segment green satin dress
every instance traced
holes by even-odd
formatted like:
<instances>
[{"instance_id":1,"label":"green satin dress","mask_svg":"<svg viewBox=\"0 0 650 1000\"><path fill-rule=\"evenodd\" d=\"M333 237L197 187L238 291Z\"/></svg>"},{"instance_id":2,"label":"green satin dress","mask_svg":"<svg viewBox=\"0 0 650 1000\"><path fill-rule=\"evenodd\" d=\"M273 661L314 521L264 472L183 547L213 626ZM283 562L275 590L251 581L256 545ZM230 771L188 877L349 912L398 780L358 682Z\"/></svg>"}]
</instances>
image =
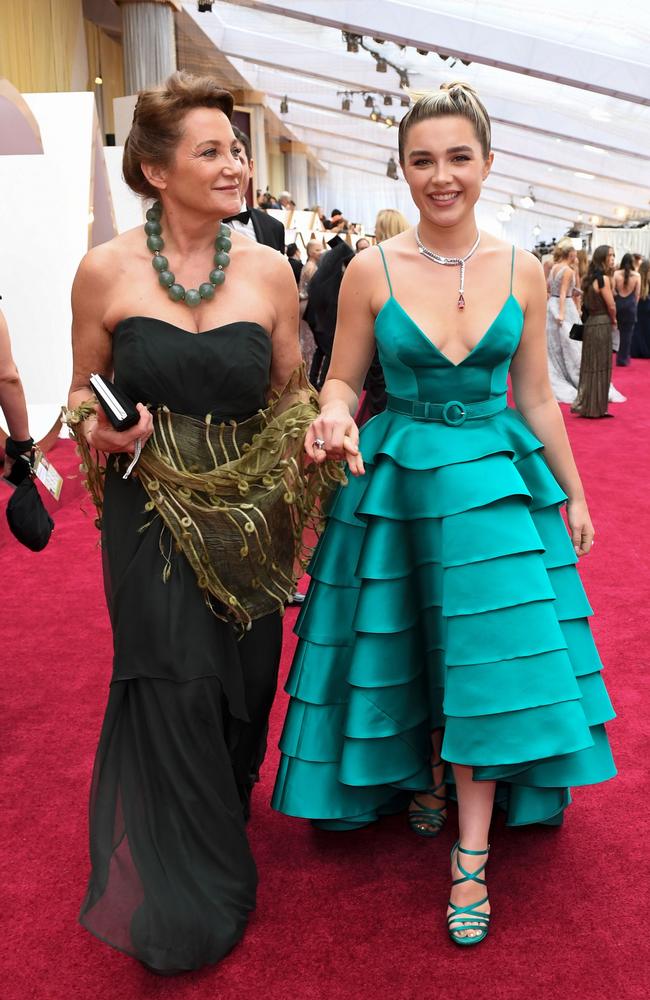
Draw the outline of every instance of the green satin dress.
<instances>
[{"instance_id":1,"label":"green satin dress","mask_svg":"<svg viewBox=\"0 0 650 1000\"><path fill-rule=\"evenodd\" d=\"M286 689L291 698L280 744L282 755L272 803L275 809L331 829L351 829L406 806L412 792L431 785L431 730L444 726L443 760L474 767L474 780L497 780L497 802L505 808L509 825L561 823L572 786L601 782L616 774L603 724L614 717L588 621L592 613L576 569L576 555L559 510L566 498L543 457L543 446L517 411L505 405L508 371L522 334L523 314L512 290L484 336L463 362L454 365L431 342L394 297L386 267L390 295L376 319L375 335L390 397L449 405L445 417L427 420L421 405L410 415L390 408L372 419L360 432L366 473L338 491L310 567L311 584L296 627L299 641ZM497 413L463 421L462 411L486 404Z\"/></svg>"}]
</instances>

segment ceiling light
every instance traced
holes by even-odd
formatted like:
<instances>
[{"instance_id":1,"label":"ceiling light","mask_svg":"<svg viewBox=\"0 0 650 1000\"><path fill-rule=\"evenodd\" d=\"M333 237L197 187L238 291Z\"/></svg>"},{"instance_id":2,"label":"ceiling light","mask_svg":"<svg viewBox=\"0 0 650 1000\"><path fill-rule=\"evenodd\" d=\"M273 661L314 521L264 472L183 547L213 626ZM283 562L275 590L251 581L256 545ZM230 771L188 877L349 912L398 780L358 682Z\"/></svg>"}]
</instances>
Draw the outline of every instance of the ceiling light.
<instances>
[{"instance_id":1,"label":"ceiling light","mask_svg":"<svg viewBox=\"0 0 650 1000\"><path fill-rule=\"evenodd\" d=\"M213 0L198 0L198 13L212 12Z\"/></svg>"},{"instance_id":2,"label":"ceiling light","mask_svg":"<svg viewBox=\"0 0 650 1000\"><path fill-rule=\"evenodd\" d=\"M608 151L599 147L588 144L583 144L583 148L588 151L604 155L608 155Z\"/></svg>"},{"instance_id":3,"label":"ceiling light","mask_svg":"<svg viewBox=\"0 0 650 1000\"><path fill-rule=\"evenodd\" d=\"M376 121L380 120L381 116L378 110L377 109L373 109L370 114L370 116L369 116L371 120L376 122Z\"/></svg>"},{"instance_id":4,"label":"ceiling light","mask_svg":"<svg viewBox=\"0 0 650 1000\"><path fill-rule=\"evenodd\" d=\"M535 237L539 236L541 233L541 227L537 223L533 228L532 232Z\"/></svg>"},{"instance_id":5,"label":"ceiling light","mask_svg":"<svg viewBox=\"0 0 650 1000\"><path fill-rule=\"evenodd\" d=\"M410 107L410 98L406 95L401 97L400 102L400 106L402 107L406 107L406 108Z\"/></svg>"},{"instance_id":6,"label":"ceiling light","mask_svg":"<svg viewBox=\"0 0 650 1000\"><path fill-rule=\"evenodd\" d=\"M437 53L440 59L444 61L448 61L450 57L449 55L439 52Z\"/></svg>"},{"instance_id":7,"label":"ceiling light","mask_svg":"<svg viewBox=\"0 0 650 1000\"><path fill-rule=\"evenodd\" d=\"M402 69L403 70L398 70L400 81L400 86L404 89L408 89L410 86L410 81L409 76L407 71Z\"/></svg>"},{"instance_id":8,"label":"ceiling light","mask_svg":"<svg viewBox=\"0 0 650 1000\"><path fill-rule=\"evenodd\" d=\"M354 53L358 53L359 49L359 44L362 40L361 36L349 32L343 31L342 34L343 39L346 43L348 52Z\"/></svg>"},{"instance_id":9,"label":"ceiling light","mask_svg":"<svg viewBox=\"0 0 650 1000\"><path fill-rule=\"evenodd\" d=\"M385 59L381 57L376 57L376 71L380 73L387 73L387 63Z\"/></svg>"},{"instance_id":10,"label":"ceiling light","mask_svg":"<svg viewBox=\"0 0 650 1000\"><path fill-rule=\"evenodd\" d=\"M374 106L374 100L372 96L370 95L366 95L364 102L365 107L368 108L373 108Z\"/></svg>"},{"instance_id":11,"label":"ceiling light","mask_svg":"<svg viewBox=\"0 0 650 1000\"><path fill-rule=\"evenodd\" d=\"M350 111L351 107L351 101L350 97L346 95L342 100L341 107L343 111Z\"/></svg>"},{"instance_id":12,"label":"ceiling light","mask_svg":"<svg viewBox=\"0 0 650 1000\"><path fill-rule=\"evenodd\" d=\"M497 213L497 219L502 222L508 222L511 217L511 213L507 212L505 208L501 208Z\"/></svg>"},{"instance_id":13,"label":"ceiling light","mask_svg":"<svg viewBox=\"0 0 650 1000\"><path fill-rule=\"evenodd\" d=\"M99 86L103 84L103 80L101 76L102 75L99 75L95 77L94 81L95 85Z\"/></svg>"},{"instance_id":14,"label":"ceiling light","mask_svg":"<svg viewBox=\"0 0 650 1000\"><path fill-rule=\"evenodd\" d=\"M373 37L373 41L378 44L384 44L385 40L384 38Z\"/></svg>"},{"instance_id":15,"label":"ceiling light","mask_svg":"<svg viewBox=\"0 0 650 1000\"><path fill-rule=\"evenodd\" d=\"M582 222L584 218L582 213L578 213L576 216L576 221L578 222Z\"/></svg>"},{"instance_id":16,"label":"ceiling light","mask_svg":"<svg viewBox=\"0 0 650 1000\"><path fill-rule=\"evenodd\" d=\"M288 101L287 95L285 95L280 104L280 114L287 114L289 110Z\"/></svg>"},{"instance_id":17,"label":"ceiling light","mask_svg":"<svg viewBox=\"0 0 650 1000\"><path fill-rule=\"evenodd\" d=\"M416 52L421 55L424 56L428 55L429 50L425 49L418 48L417 47Z\"/></svg>"},{"instance_id":18,"label":"ceiling light","mask_svg":"<svg viewBox=\"0 0 650 1000\"><path fill-rule=\"evenodd\" d=\"M527 194L520 199L520 203L521 207L528 210L534 207L535 203L535 198L533 192L532 185L529 189Z\"/></svg>"},{"instance_id":19,"label":"ceiling light","mask_svg":"<svg viewBox=\"0 0 650 1000\"><path fill-rule=\"evenodd\" d=\"M589 220L592 225L597 226L600 224L601 220L599 216L597 215L591 215Z\"/></svg>"},{"instance_id":20,"label":"ceiling light","mask_svg":"<svg viewBox=\"0 0 650 1000\"><path fill-rule=\"evenodd\" d=\"M386 94L385 96L384 94L383 102L384 106L392 106L393 102L391 95Z\"/></svg>"},{"instance_id":21,"label":"ceiling light","mask_svg":"<svg viewBox=\"0 0 650 1000\"><path fill-rule=\"evenodd\" d=\"M384 123L385 123L387 127L391 127L395 124L395 120L392 116L388 116L384 118Z\"/></svg>"},{"instance_id":22,"label":"ceiling light","mask_svg":"<svg viewBox=\"0 0 650 1000\"><path fill-rule=\"evenodd\" d=\"M574 171L574 176L582 179L589 180L595 180L595 175L587 172L579 171Z\"/></svg>"},{"instance_id":23,"label":"ceiling light","mask_svg":"<svg viewBox=\"0 0 650 1000\"><path fill-rule=\"evenodd\" d=\"M387 177L394 180L398 180L397 163L392 155L388 160L386 173Z\"/></svg>"},{"instance_id":24,"label":"ceiling light","mask_svg":"<svg viewBox=\"0 0 650 1000\"><path fill-rule=\"evenodd\" d=\"M460 59L461 63L465 66L470 66L471 64L471 62L472 61Z\"/></svg>"},{"instance_id":25,"label":"ceiling light","mask_svg":"<svg viewBox=\"0 0 650 1000\"><path fill-rule=\"evenodd\" d=\"M628 213L626 207L618 206L615 210L615 214L617 218L622 219L626 219Z\"/></svg>"}]
</instances>

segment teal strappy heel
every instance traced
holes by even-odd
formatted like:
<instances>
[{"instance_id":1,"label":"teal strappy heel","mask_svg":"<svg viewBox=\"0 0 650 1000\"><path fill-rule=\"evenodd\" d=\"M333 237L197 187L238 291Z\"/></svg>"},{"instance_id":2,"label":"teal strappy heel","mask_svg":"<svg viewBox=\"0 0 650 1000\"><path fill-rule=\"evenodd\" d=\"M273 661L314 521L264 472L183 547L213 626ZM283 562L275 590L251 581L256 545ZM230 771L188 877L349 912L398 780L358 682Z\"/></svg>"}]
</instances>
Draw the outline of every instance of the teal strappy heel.
<instances>
[{"instance_id":1,"label":"teal strappy heel","mask_svg":"<svg viewBox=\"0 0 650 1000\"><path fill-rule=\"evenodd\" d=\"M419 793L428 795L444 803L441 807L430 807L425 805L418 798L416 793L411 800L419 807L408 812L408 822L413 832L422 837L435 838L441 833L447 818L443 814L446 809L446 795L438 794L440 789L445 787L444 774L443 781ZM441 765L444 761L440 760L431 765L433 769Z\"/></svg>"},{"instance_id":2,"label":"teal strappy heel","mask_svg":"<svg viewBox=\"0 0 650 1000\"><path fill-rule=\"evenodd\" d=\"M449 936L454 943L461 946L473 946L484 940L488 933L489 928L490 914L478 911L477 908L488 901L487 893L484 898L466 906L458 906L449 900L449 906L454 910L447 918ZM480 877L485 870L490 847L483 851L475 851L462 848L458 840L451 851L451 857L456 850L456 864L463 877L452 881L452 887L458 885L473 881L481 885L486 886L486 880ZM467 871L461 863L459 857L460 853L475 857L486 856L486 860L473 872ZM474 937L461 937L460 934L470 930L479 932Z\"/></svg>"}]
</instances>

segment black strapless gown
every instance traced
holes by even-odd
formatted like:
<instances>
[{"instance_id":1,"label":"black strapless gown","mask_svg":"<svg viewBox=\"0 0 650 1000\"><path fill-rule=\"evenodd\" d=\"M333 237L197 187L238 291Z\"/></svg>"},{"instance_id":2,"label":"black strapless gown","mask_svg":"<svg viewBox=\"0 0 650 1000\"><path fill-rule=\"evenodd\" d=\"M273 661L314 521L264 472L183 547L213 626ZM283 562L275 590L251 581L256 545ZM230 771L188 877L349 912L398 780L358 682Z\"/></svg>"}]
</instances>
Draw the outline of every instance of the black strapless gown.
<instances>
[{"instance_id":1,"label":"black strapless gown","mask_svg":"<svg viewBox=\"0 0 650 1000\"><path fill-rule=\"evenodd\" d=\"M103 524L104 580L114 639L114 670L93 776L90 809L91 878L80 916L81 923L100 939L160 970L194 969L219 960L240 940L255 902L257 874L244 829L250 790L265 752L268 714L276 691L282 632L278 613L260 619L239 642L232 627L209 612L186 557L174 551L168 531L144 509L148 497L136 479L124 481L112 462L107 472ZM115 381L133 400L166 405L174 412L217 419L245 419L267 404L272 342L261 326L240 321L195 336L157 319L137 317L119 322L113 336ZM171 560L171 577L163 582L165 560Z\"/></svg>"}]
</instances>

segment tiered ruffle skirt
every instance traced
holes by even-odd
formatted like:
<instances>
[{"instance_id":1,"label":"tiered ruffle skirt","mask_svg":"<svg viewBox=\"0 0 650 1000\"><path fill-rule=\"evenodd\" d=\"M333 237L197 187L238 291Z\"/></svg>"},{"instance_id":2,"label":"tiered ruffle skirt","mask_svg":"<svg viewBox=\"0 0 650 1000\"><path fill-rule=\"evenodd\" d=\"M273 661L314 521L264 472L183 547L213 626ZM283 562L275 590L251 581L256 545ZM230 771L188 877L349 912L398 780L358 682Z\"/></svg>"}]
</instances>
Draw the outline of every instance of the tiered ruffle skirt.
<instances>
[{"instance_id":1,"label":"tiered ruffle skirt","mask_svg":"<svg viewBox=\"0 0 650 1000\"><path fill-rule=\"evenodd\" d=\"M411 792L430 785L431 730L444 726L443 760L473 767L475 780L498 780L498 799L511 825L560 822L573 786L601 782L616 774L603 724L615 716L601 676L602 665L587 620L592 613L576 569L576 557L559 509L566 498L543 459L542 446L516 411L508 409L491 418L452 427L386 412L373 419L361 433L366 473L337 492L326 530L310 563L311 584L296 627L299 642L287 686L291 699L280 745L282 757L273 800L275 809L333 828L354 828L401 807Z\"/></svg>"}]
</instances>

